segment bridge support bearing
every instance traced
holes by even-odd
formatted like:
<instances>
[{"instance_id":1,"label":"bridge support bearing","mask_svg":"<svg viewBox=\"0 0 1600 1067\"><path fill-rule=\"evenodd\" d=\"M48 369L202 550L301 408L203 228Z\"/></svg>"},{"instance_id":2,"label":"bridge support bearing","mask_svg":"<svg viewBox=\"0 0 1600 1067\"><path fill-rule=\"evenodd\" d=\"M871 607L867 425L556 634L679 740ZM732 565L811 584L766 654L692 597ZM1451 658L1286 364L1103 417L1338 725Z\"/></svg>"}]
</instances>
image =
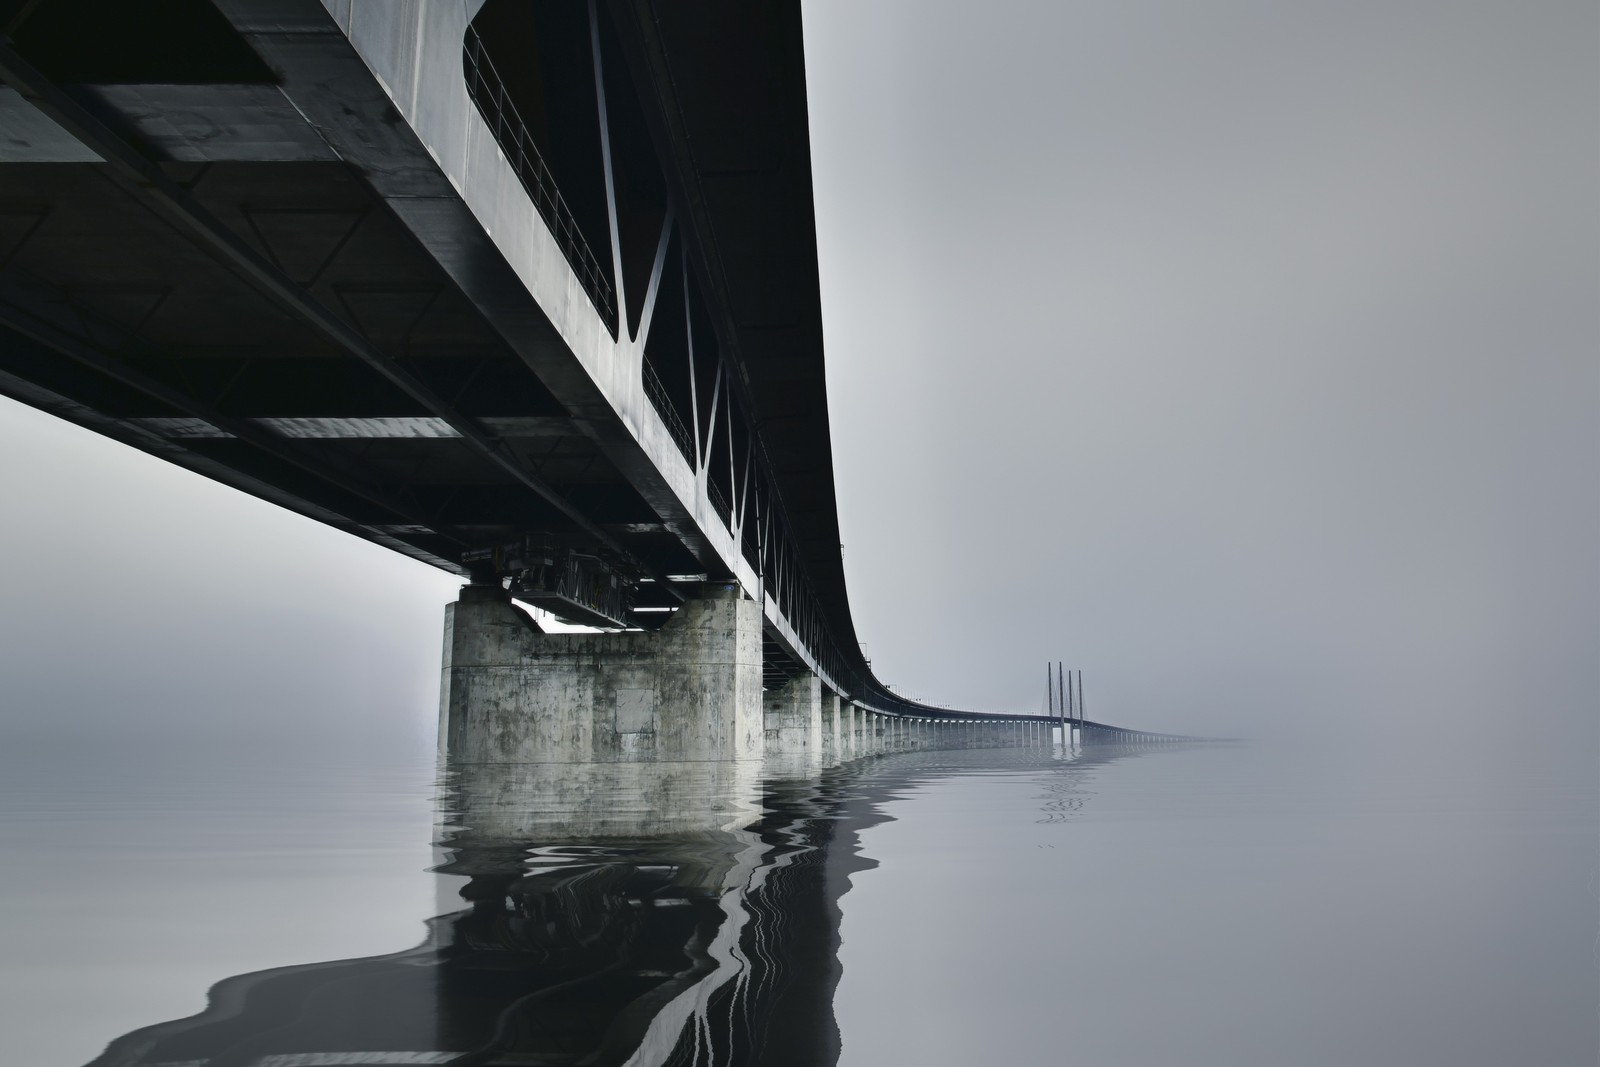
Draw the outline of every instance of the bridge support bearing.
<instances>
[{"instance_id":1,"label":"bridge support bearing","mask_svg":"<svg viewBox=\"0 0 1600 1067\"><path fill-rule=\"evenodd\" d=\"M757 759L763 754L761 609L732 586L712 589L706 597L686 602L662 629L653 633L545 634L495 586L468 586L447 610L441 702L441 739L451 760L463 763L620 763L730 761Z\"/></svg>"}]
</instances>

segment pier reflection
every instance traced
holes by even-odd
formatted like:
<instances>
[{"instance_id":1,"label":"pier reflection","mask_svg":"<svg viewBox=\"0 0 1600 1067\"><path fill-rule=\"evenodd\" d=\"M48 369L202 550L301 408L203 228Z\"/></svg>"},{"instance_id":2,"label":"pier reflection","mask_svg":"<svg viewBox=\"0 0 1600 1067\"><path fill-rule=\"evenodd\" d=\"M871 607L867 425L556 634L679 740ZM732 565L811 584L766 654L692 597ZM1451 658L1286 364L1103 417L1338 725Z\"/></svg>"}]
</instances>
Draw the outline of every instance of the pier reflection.
<instances>
[{"instance_id":1,"label":"pier reflection","mask_svg":"<svg viewBox=\"0 0 1600 1067\"><path fill-rule=\"evenodd\" d=\"M768 779L760 762L683 764L451 766L442 777L439 877L445 902L421 945L394 954L286 967L235 976L214 985L204 1013L134 1031L113 1042L92 1067L316 1067L323 1064L602 1065L720 1062L768 1040L781 1010L796 1016L777 1025L793 1053L768 1062L829 1063L837 1057L837 1036L831 1020L829 974L806 970L806 958L827 964L837 923L824 872L830 826L816 781L797 783ZM781 896L782 915L766 900Z\"/></svg>"},{"instance_id":2,"label":"pier reflection","mask_svg":"<svg viewBox=\"0 0 1600 1067\"><path fill-rule=\"evenodd\" d=\"M832 999L838 982L839 902L852 874L873 864L857 850L858 832L884 819L880 802L917 780L949 774L1038 769L1054 787L1080 793L1085 771L1119 752L1067 758L1023 749L894 754L804 776L760 763L449 766L442 781L438 872L443 900L422 944L393 954L280 968L231 977L214 985L204 1013L131 1032L113 1043L90 1067L317 1067L336 1064L573 1065L832 1064L840 1052Z\"/></svg>"}]
</instances>

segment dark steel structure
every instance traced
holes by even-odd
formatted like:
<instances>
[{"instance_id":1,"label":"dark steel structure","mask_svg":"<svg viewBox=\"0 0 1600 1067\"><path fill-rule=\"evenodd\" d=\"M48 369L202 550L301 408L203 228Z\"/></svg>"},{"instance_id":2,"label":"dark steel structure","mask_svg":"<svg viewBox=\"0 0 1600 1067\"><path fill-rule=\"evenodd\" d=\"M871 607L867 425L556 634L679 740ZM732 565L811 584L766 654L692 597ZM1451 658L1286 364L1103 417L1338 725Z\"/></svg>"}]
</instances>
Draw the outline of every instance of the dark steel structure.
<instances>
[{"instance_id":1,"label":"dark steel structure","mask_svg":"<svg viewBox=\"0 0 1600 1067\"><path fill-rule=\"evenodd\" d=\"M873 676L854 631L841 561L826 395L799 5L598 0L564 3L319 0L0 0L0 391L255 495L455 573L500 576L518 597L578 623L656 627L703 581L735 579L764 607L769 682L809 668L847 697L884 712L943 718L955 714L901 698Z\"/></svg>"}]
</instances>

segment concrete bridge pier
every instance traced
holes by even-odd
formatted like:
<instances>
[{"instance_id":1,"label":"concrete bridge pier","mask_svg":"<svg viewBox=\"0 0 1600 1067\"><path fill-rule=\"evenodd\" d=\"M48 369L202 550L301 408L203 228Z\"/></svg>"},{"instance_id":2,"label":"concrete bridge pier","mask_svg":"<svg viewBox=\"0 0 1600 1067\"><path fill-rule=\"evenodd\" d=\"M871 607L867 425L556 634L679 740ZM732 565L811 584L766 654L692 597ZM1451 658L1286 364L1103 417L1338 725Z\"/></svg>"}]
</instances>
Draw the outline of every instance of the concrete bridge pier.
<instances>
[{"instance_id":1,"label":"concrete bridge pier","mask_svg":"<svg viewBox=\"0 0 1600 1067\"><path fill-rule=\"evenodd\" d=\"M446 611L441 696L441 747L486 832L554 838L617 837L735 829L756 819L762 750L761 621L758 607L733 588L708 588L656 633L546 634L495 585L469 585Z\"/></svg>"},{"instance_id":2,"label":"concrete bridge pier","mask_svg":"<svg viewBox=\"0 0 1600 1067\"><path fill-rule=\"evenodd\" d=\"M810 671L802 671L782 686L763 693L764 751L771 768L778 773L804 773L822 767L824 760L824 702L822 681Z\"/></svg>"},{"instance_id":3,"label":"concrete bridge pier","mask_svg":"<svg viewBox=\"0 0 1600 1067\"><path fill-rule=\"evenodd\" d=\"M497 585L469 585L446 611L440 735L448 757L462 763L598 763L755 760L763 754L761 609L734 585L705 587L700 598L687 601L662 629L652 633L548 634L514 605Z\"/></svg>"},{"instance_id":4,"label":"concrete bridge pier","mask_svg":"<svg viewBox=\"0 0 1600 1067\"><path fill-rule=\"evenodd\" d=\"M825 766L837 765L841 760L841 701L839 695L831 690L824 688L822 695L822 746L823 762Z\"/></svg>"}]
</instances>

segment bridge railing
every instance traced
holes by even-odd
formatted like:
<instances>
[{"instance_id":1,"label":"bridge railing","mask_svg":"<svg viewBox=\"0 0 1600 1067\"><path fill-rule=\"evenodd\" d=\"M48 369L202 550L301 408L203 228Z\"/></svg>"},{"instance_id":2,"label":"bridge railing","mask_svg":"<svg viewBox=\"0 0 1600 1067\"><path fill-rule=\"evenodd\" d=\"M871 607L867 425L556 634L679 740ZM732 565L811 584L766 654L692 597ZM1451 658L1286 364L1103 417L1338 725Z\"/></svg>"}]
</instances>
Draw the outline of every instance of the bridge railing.
<instances>
[{"instance_id":1,"label":"bridge railing","mask_svg":"<svg viewBox=\"0 0 1600 1067\"><path fill-rule=\"evenodd\" d=\"M615 339L618 325L613 284L593 253L517 109L475 29L469 23L464 38L464 66L469 93L527 193L562 248L563 253Z\"/></svg>"},{"instance_id":2,"label":"bridge railing","mask_svg":"<svg viewBox=\"0 0 1600 1067\"><path fill-rule=\"evenodd\" d=\"M695 463L693 439L672 402L662 382L647 358L642 363L643 386L646 395L665 425L684 458L693 467Z\"/></svg>"}]
</instances>

